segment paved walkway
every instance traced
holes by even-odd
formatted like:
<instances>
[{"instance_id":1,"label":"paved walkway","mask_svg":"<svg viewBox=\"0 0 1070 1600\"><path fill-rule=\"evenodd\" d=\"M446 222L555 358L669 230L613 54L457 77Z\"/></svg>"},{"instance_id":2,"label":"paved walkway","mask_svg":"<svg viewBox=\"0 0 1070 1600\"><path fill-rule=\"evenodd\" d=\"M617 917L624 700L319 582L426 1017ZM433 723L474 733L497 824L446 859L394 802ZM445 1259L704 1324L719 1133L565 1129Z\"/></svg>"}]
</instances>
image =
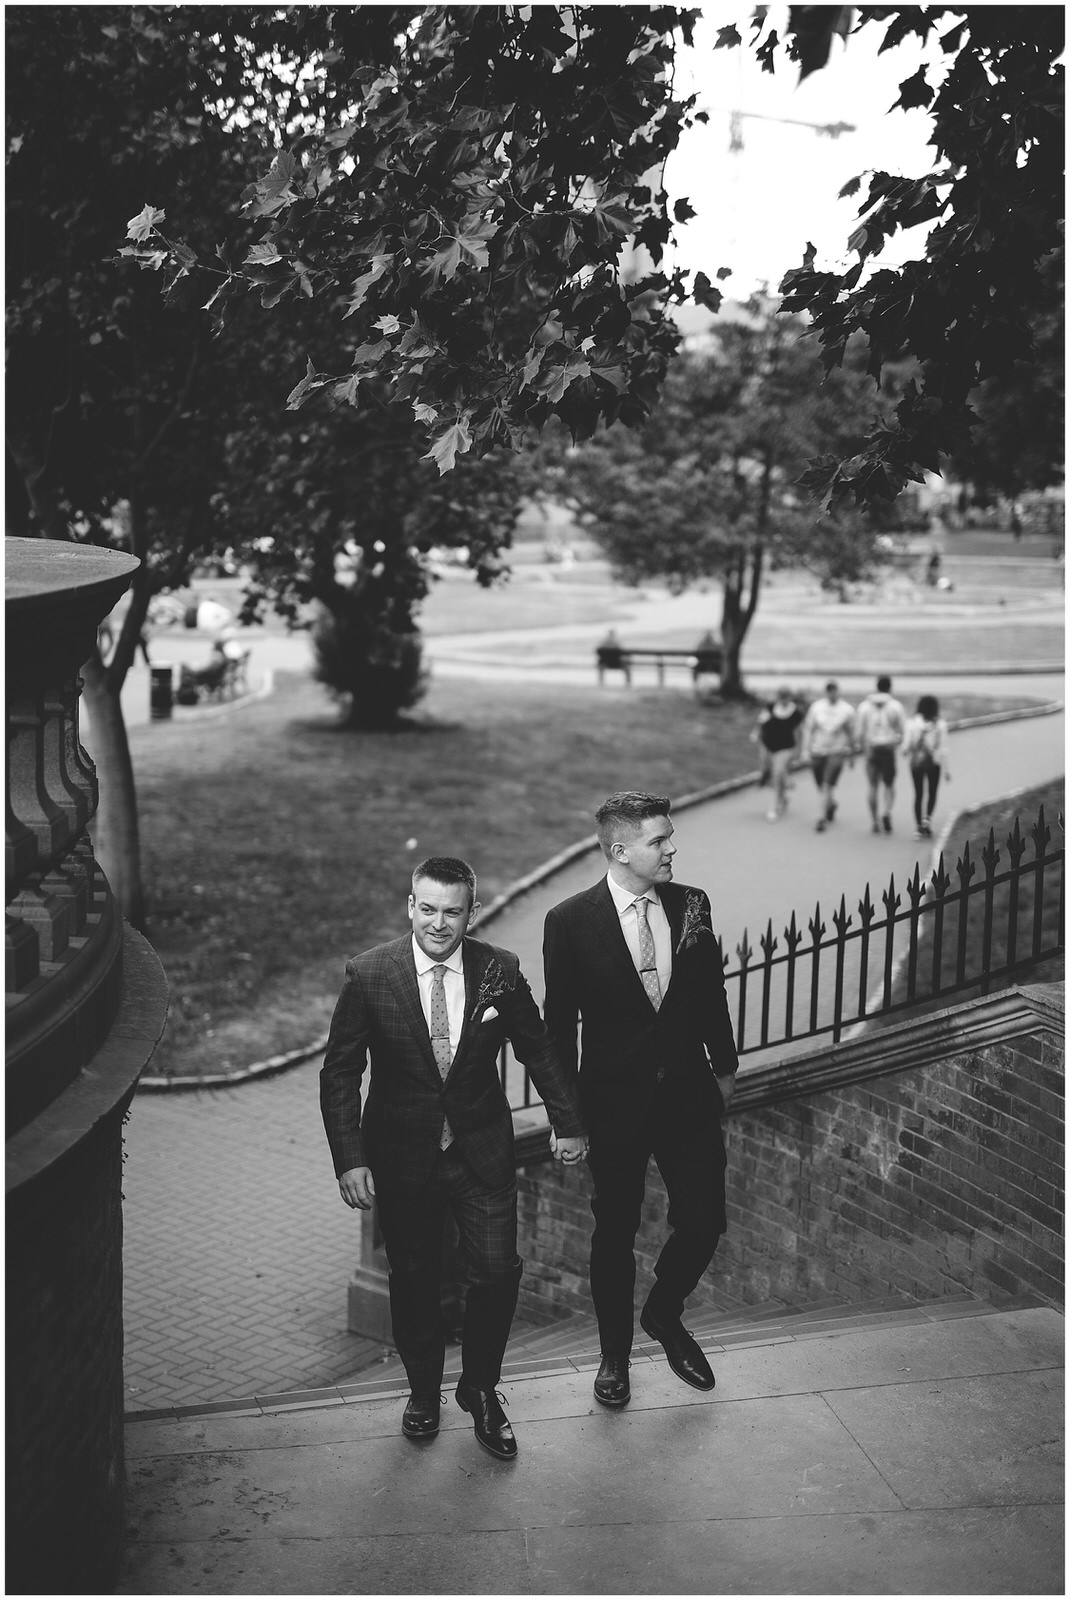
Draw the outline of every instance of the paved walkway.
<instances>
[{"instance_id":1,"label":"paved walkway","mask_svg":"<svg viewBox=\"0 0 1070 1600\"><path fill-rule=\"evenodd\" d=\"M690 1390L673 1377L661 1356L636 1359L631 1406L609 1413L591 1399L592 1373L557 1361L504 1382L520 1454L504 1464L481 1452L450 1393L439 1438L418 1446L399 1435L401 1396L321 1395L314 1406L130 1423L126 1428L128 1538L117 1592L123 1594L921 1594L1064 1594L1062 1424L1063 1317L1047 1306L994 1312L981 1307L936 1306L825 1326L765 1326L704 1338L719 1380L712 1394Z\"/></svg>"},{"instance_id":2,"label":"paved walkway","mask_svg":"<svg viewBox=\"0 0 1070 1600\"><path fill-rule=\"evenodd\" d=\"M312 1388L350 1378L378 1357L378 1347L345 1331L346 1287L357 1258L356 1222L337 1196L319 1116L317 1059L277 1077L229 1089L136 1097L126 1133L125 1210L126 1379L128 1408L136 1411ZM800 776L788 815L774 826L765 821L765 792L750 789L678 814L678 877L709 888L719 929L731 949L746 925L753 932L837 895L860 896L867 880L882 887L891 870L903 882L920 854L910 835L906 797L898 797L896 833L889 837L869 833L859 768L842 779L841 814L833 830L818 837L811 826L816 807L807 779ZM937 820L997 793L1053 778L1063 771L1063 718L1060 714L956 734L951 747L953 782L945 793ZM541 994L541 932L545 906L595 879L599 864L589 855L507 910L493 925L493 937L519 951L534 988ZM607 776L607 788L630 781L625 770Z\"/></svg>"}]
</instances>

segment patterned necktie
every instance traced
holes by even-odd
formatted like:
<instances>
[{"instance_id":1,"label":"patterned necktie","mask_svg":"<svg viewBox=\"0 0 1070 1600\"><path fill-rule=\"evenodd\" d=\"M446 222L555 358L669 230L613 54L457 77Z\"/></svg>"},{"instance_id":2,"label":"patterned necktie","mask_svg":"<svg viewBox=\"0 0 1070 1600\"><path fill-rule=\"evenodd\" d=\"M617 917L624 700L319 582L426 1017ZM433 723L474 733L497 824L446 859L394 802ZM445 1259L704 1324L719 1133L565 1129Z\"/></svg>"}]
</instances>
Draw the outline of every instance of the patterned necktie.
<instances>
[{"instance_id":1,"label":"patterned necktie","mask_svg":"<svg viewBox=\"0 0 1070 1600\"><path fill-rule=\"evenodd\" d=\"M657 970L653 936L649 927L647 915L647 902L645 897L638 897L634 903L636 912L638 932L640 975L647 995L656 1012L660 1007L662 1000L661 988Z\"/></svg>"},{"instance_id":2,"label":"patterned necktie","mask_svg":"<svg viewBox=\"0 0 1070 1600\"><path fill-rule=\"evenodd\" d=\"M448 1015L444 983L445 965L439 964L432 967L432 981L430 993L430 1028L432 1047L441 1077L445 1080L450 1068L452 1058L449 1034ZM444 1124L439 1147L444 1150L452 1143L453 1137L447 1120Z\"/></svg>"}]
</instances>

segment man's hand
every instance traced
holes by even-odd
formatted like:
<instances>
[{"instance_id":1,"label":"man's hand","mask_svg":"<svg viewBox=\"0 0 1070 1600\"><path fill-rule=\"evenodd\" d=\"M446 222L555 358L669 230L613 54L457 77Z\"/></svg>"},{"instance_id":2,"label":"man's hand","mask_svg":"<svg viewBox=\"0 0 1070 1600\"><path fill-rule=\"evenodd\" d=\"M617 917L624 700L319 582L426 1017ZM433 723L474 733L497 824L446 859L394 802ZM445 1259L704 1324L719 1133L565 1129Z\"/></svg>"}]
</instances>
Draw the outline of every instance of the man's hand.
<instances>
[{"instance_id":1,"label":"man's hand","mask_svg":"<svg viewBox=\"0 0 1070 1600\"><path fill-rule=\"evenodd\" d=\"M375 1193L375 1188L370 1167L357 1167L342 1174L338 1180L340 1193L348 1207L364 1210L371 1208Z\"/></svg>"},{"instance_id":2,"label":"man's hand","mask_svg":"<svg viewBox=\"0 0 1070 1600\"><path fill-rule=\"evenodd\" d=\"M559 1138L552 1131L550 1141L553 1158L567 1165L575 1164L583 1160L586 1156L588 1148L588 1140L586 1136L575 1136Z\"/></svg>"},{"instance_id":3,"label":"man's hand","mask_svg":"<svg viewBox=\"0 0 1070 1600\"><path fill-rule=\"evenodd\" d=\"M715 1080L722 1096L726 1111L733 1096L735 1088L735 1074L726 1074L724 1075L715 1075Z\"/></svg>"}]
</instances>

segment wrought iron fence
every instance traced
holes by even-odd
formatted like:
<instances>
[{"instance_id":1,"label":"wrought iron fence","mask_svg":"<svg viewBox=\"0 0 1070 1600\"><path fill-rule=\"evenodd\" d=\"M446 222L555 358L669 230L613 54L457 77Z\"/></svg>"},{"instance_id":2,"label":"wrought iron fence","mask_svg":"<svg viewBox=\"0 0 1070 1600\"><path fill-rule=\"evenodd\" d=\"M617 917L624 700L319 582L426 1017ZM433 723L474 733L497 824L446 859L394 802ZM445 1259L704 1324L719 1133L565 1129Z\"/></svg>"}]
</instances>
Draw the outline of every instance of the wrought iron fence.
<instances>
[{"instance_id":1,"label":"wrought iron fence","mask_svg":"<svg viewBox=\"0 0 1070 1600\"><path fill-rule=\"evenodd\" d=\"M974 989L981 993L1063 950L1064 846L1054 847L1042 806L1028 833L1034 849L1029 860L1018 817L1006 841L1006 861L991 829L978 864L967 842L952 875L946 871L942 854L930 876L923 879L918 866L900 894L893 875L881 896L882 918L868 886L853 914L843 896L827 924L819 903L803 929L794 914L780 937L769 922L756 948L745 931L735 951L737 966L724 959L739 1055L827 1034L837 1043L849 1027L935 999ZM1057 894L1049 892L1057 871Z\"/></svg>"},{"instance_id":2,"label":"wrought iron fence","mask_svg":"<svg viewBox=\"0 0 1070 1600\"><path fill-rule=\"evenodd\" d=\"M770 921L755 947L746 930L735 949L736 966L720 942L739 1055L744 1056L829 1035L837 1043L849 1029L941 997L962 996L972 989L982 994L1064 951L1064 843L1055 845L1042 805L1025 838L1017 818L1002 850L991 828L978 863L967 841L953 874L946 871L942 854L928 878L917 868L900 893L893 876L875 903L868 884L855 912L849 912L844 895L827 923L819 903L803 927L794 913L780 936ZM527 1075L506 1048L500 1062L501 1079L514 1110L537 1102ZM1056 827L1062 840L1065 821L1060 813Z\"/></svg>"}]
</instances>

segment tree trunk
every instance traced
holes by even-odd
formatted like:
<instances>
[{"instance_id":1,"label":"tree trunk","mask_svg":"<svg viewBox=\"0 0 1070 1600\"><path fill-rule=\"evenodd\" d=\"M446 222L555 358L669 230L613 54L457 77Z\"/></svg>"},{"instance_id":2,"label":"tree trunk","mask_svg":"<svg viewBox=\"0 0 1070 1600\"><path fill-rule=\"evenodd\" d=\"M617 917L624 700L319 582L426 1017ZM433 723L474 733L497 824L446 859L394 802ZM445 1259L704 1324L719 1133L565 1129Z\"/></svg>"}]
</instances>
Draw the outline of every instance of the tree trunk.
<instances>
[{"instance_id":1,"label":"tree trunk","mask_svg":"<svg viewBox=\"0 0 1070 1600\"><path fill-rule=\"evenodd\" d=\"M98 768L100 795L95 824L95 853L126 920L142 932L145 925L145 904L141 876L138 809L134 774L120 699L121 677L112 678L96 651L82 668L84 695L92 724L94 757Z\"/></svg>"},{"instance_id":2,"label":"tree trunk","mask_svg":"<svg viewBox=\"0 0 1070 1600\"><path fill-rule=\"evenodd\" d=\"M721 633L724 651L724 662L721 681L721 694L727 698L741 698L746 692L741 670L742 646L757 608L763 564L764 547L760 544L749 550L741 548L727 570L724 579Z\"/></svg>"}]
</instances>

